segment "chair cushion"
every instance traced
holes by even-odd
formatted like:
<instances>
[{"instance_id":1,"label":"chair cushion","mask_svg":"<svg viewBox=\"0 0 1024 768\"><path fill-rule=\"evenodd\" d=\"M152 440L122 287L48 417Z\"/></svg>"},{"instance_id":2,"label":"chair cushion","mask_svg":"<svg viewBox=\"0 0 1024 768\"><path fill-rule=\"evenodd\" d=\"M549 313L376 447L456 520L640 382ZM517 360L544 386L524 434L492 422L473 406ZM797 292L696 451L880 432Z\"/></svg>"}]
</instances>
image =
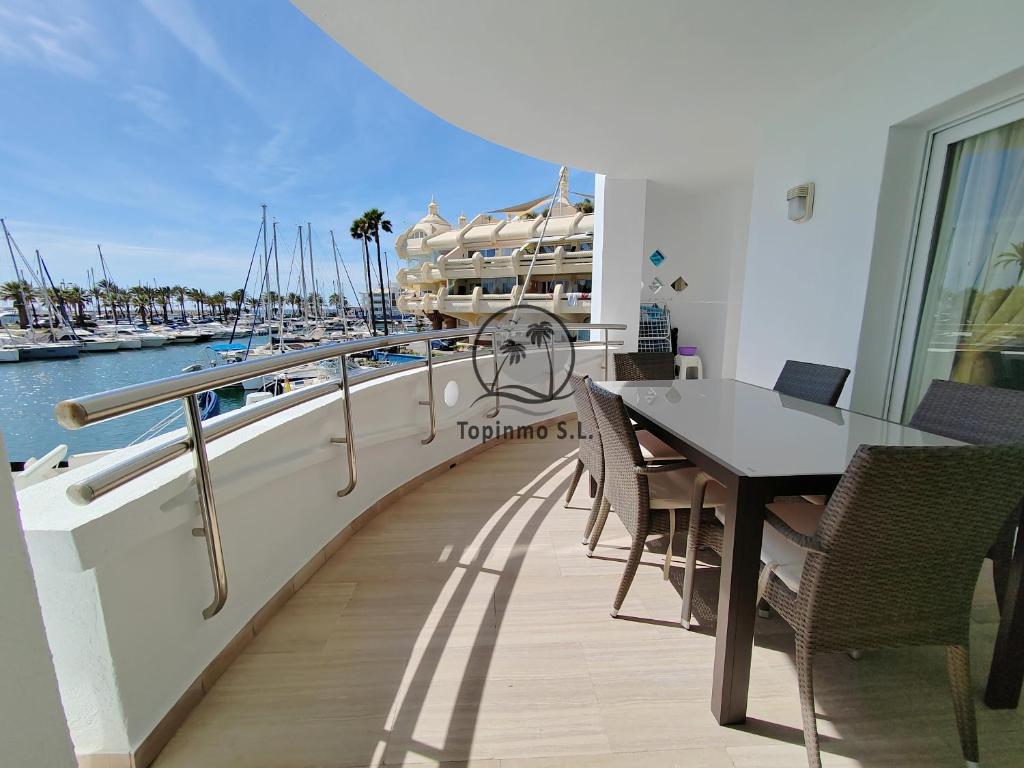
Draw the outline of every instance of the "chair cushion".
<instances>
[{"instance_id":1,"label":"chair cushion","mask_svg":"<svg viewBox=\"0 0 1024 768\"><path fill-rule=\"evenodd\" d=\"M636 434L640 447L643 458L648 461L655 460L661 460L680 459L684 458L679 452L647 430L638 430Z\"/></svg>"},{"instance_id":2,"label":"chair cushion","mask_svg":"<svg viewBox=\"0 0 1024 768\"><path fill-rule=\"evenodd\" d=\"M774 573L791 591L798 592L807 551L793 543L766 522L764 525L760 560L766 564L777 564ZM773 502L766 506L796 532L808 535L814 535L825 506L801 502ZM717 517L724 522L722 512L716 512Z\"/></svg>"},{"instance_id":3,"label":"chair cushion","mask_svg":"<svg viewBox=\"0 0 1024 768\"><path fill-rule=\"evenodd\" d=\"M648 475L651 509L687 509L691 506L694 481L700 471L694 467L686 467L672 471L655 473ZM713 480L709 480L706 487L704 504L705 508L723 506L726 502L725 488Z\"/></svg>"}]
</instances>

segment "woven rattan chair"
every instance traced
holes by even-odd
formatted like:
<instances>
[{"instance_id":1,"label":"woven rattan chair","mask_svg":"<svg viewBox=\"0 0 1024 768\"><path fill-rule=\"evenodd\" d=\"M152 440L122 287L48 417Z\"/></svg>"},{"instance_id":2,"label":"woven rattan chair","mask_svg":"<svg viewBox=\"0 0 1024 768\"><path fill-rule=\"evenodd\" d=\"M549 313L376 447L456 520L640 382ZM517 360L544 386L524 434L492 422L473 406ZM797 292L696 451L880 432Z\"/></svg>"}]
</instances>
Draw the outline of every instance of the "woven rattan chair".
<instances>
[{"instance_id":1,"label":"woven rattan chair","mask_svg":"<svg viewBox=\"0 0 1024 768\"><path fill-rule=\"evenodd\" d=\"M593 504L584 530L583 543L587 545L603 496L604 474L604 461L599 428L586 384L590 376L570 374L570 384L578 416L580 437L575 468L565 499L565 506L569 504L584 471L588 472L596 488ZM645 430L638 430L636 434L645 463L656 463L683 459L676 450Z\"/></svg>"},{"instance_id":2,"label":"woven rattan chair","mask_svg":"<svg viewBox=\"0 0 1024 768\"><path fill-rule=\"evenodd\" d=\"M848 369L791 360L787 360L774 386L775 391L801 399L835 407L850 372Z\"/></svg>"},{"instance_id":3,"label":"woven rattan chair","mask_svg":"<svg viewBox=\"0 0 1024 768\"><path fill-rule=\"evenodd\" d=\"M667 579L671 561L675 532L678 527L687 525L691 514L690 506L697 469L680 462L651 466L644 461L637 438L620 396L587 382L601 436L605 476L601 506L590 537L591 554L601 534L610 509L615 511L631 536L632 541L624 573L610 613L616 617L630 587L641 559L647 538L653 535L668 535L664 570ZM713 506L725 504L725 494L710 487L705 503L706 508L697 512L711 519L714 514ZM716 526L697 526L713 537L721 530Z\"/></svg>"},{"instance_id":4,"label":"woven rattan chair","mask_svg":"<svg viewBox=\"0 0 1024 768\"><path fill-rule=\"evenodd\" d=\"M795 630L797 671L808 763L813 768L821 766L813 693L812 660L819 653L912 646L945 646L962 753L969 763L978 763L978 745L969 667L969 630L971 603L982 560L1010 508L1024 495L1024 445L1004 446L914 447L861 446L856 452L812 535L795 529L769 507L765 528L789 550L763 568L760 589L765 599Z\"/></svg>"},{"instance_id":5,"label":"woven rattan chair","mask_svg":"<svg viewBox=\"0 0 1024 768\"><path fill-rule=\"evenodd\" d=\"M1020 391L939 380L933 380L910 420L909 425L917 429L973 444L1024 443L1024 391ZM1007 518L988 554L993 561L993 575L998 603L1002 610L1013 552L1015 534L1019 519L1019 510L1008 511Z\"/></svg>"},{"instance_id":6,"label":"woven rattan chair","mask_svg":"<svg viewBox=\"0 0 1024 768\"><path fill-rule=\"evenodd\" d=\"M675 370L674 357L671 352L637 352L633 353L613 353L614 361L615 379L619 381L670 380L675 379Z\"/></svg>"}]
</instances>

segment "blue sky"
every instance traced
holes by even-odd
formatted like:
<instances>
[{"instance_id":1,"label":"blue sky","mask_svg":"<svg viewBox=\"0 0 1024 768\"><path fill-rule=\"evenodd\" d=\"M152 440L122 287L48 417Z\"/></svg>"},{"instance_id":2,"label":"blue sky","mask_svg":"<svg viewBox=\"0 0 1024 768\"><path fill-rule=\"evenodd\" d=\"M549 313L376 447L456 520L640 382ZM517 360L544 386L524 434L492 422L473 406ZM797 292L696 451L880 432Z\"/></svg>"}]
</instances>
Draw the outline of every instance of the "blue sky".
<instances>
[{"instance_id":1,"label":"blue sky","mask_svg":"<svg viewBox=\"0 0 1024 768\"><path fill-rule=\"evenodd\" d=\"M399 231L422 216L433 193L448 220L549 193L555 182L557 167L496 146L455 128L412 102L359 63L285 0L0 0L0 210L25 254L39 247L55 280L84 283L87 268L97 268L96 243L101 243L115 281L123 285L158 282L230 290L241 286L259 227L261 202L279 222L280 254L288 262L297 224L312 221L319 270L328 285L329 229L334 227L344 259L353 267L359 264L359 246L347 234L352 219L368 207L383 208ZM593 191L593 175L576 172L572 184L573 191ZM0 280L13 277L8 258L2 254Z\"/></svg>"}]
</instances>

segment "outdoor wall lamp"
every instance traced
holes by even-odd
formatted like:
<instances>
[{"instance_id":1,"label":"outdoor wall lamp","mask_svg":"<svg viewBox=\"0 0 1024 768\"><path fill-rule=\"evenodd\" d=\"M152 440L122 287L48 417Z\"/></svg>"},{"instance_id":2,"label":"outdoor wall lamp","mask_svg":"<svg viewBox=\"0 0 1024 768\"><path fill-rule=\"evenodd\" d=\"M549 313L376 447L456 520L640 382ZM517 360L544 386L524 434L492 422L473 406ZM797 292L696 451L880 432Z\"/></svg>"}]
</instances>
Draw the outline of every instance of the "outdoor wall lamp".
<instances>
[{"instance_id":1,"label":"outdoor wall lamp","mask_svg":"<svg viewBox=\"0 0 1024 768\"><path fill-rule=\"evenodd\" d=\"M814 182L810 182L792 188L787 191L788 215L789 220L796 223L803 223L809 220L812 214L814 197Z\"/></svg>"}]
</instances>

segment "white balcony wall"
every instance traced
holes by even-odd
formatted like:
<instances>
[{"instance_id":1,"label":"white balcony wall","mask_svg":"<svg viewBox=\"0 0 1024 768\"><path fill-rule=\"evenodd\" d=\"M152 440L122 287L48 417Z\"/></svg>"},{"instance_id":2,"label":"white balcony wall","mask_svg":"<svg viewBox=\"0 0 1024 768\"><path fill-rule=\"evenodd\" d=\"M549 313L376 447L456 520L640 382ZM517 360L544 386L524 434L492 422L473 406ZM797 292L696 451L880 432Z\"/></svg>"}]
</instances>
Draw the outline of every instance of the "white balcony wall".
<instances>
[{"instance_id":1,"label":"white balcony wall","mask_svg":"<svg viewBox=\"0 0 1024 768\"><path fill-rule=\"evenodd\" d=\"M1024 90L1020 36L1024 18L1024 5L1017 0L964 3L951 0L935 3L909 26L881 33L873 46L837 74L783 104L764 122L755 175L739 349L738 377L770 386L787 357L845 366L854 370L853 385L846 388L841 403L863 411L881 413L910 233L914 195L921 170L926 130L959 115ZM792 224L786 219L786 189L809 180L817 185L813 218L805 224Z\"/></svg>"},{"instance_id":2,"label":"white balcony wall","mask_svg":"<svg viewBox=\"0 0 1024 768\"><path fill-rule=\"evenodd\" d=\"M592 278L592 321L596 323L621 323L628 326L624 336L625 351L636 350L639 317L638 310L642 279L641 261L644 245L645 210L648 182L642 179L613 178L598 174L595 178L595 218Z\"/></svg>"},{"instance_id":3,"label":"white balcony wall","mask_svg":"<svg viewBox=\"0 0 1024 768\"><path fill-rule=\"evenodd\" d=\"M0 739L1 763L11 766L45 766L49 768L72 768L76 763L58 692L54 669L44 632L40 608L21 525L5 447L0 437L0 532L0 623Z\"/></svg>"},{"instance_id":4,"label":"white balcony wall","mask_svg":"<svg viewBox=\"0 0 1024 768\"><path fill-rule=\"evenodd\" d=\"M706 377L733 377L735 371L750 204L750 178L741 177L719 186L695 189L662 181L612 179L598 175L597 184L593 305L595 322L622 322L630 325L632 335L636 333L639 302L654 302L671 308L673 326L679 328L679 344L699 346ZM667 259L656 268L648 257L657 248ZM669 286L678 277L683 277L689 287L678 293ZM655 294L648 286L656 275L665 286Z\"/></svg>"},{"instance_id":5,"label":"white balcony wall","mask_svg":"<svg viewBox=\"0 0 1024 768\"><path fill-rule=\"evenodd\" d=\"M750 177L739 177L733 181L695 189L652 180L647 187L642 275L645 287L640 300L669 306L673 326L679 328L679 345L699 347L706 378L734 377L744 268L750 209ZM678 277L683 277L689 286L678 293L669 285ZM657 268L648 257L657 248L666 260ZM656 294L648 287L655 276L664 284Z\"/></svg>"},{"instance_id":6,"label":"white balcony wall","mask_svg":"<svg viewBox=\"0 0 1024 768\"><path fill-rule=\"evenodd\" d=\"M405 372L353 388L354 432L358 449L358 483L351 495L339 499L335 492L348 481L343 445L330 444L330 437L344 435L340 395L328 396L271 417L210 444L211 467L230 591L224 610L206 622L200 612L211 601L211 580L204 542L190 533L200 522L190 457L179 458L81 508L66 499L66 487L142 446L134 447L21 491L22 519L39 590L42 612L75 748L80 754L127 753L135 749L223 647L297 571L355 517L393 489L474 446L461 436L457 421L494 424L482 415L492 401L472 402L482 392L469 360L435 364L438 435L428 446L419 442L428 432L428 410L416 402L427 397L424 371ZM536 408L533 415L505 408L496 419L501 424L518 425L573 411L571 399ZM578 348L577 369L601 377L602 351ZM460 396L453 408L446 405L443 392L450 381L457 382ZM38 641L17 646L46 649L38 629Z\"/></svg>"}]
</instances>

